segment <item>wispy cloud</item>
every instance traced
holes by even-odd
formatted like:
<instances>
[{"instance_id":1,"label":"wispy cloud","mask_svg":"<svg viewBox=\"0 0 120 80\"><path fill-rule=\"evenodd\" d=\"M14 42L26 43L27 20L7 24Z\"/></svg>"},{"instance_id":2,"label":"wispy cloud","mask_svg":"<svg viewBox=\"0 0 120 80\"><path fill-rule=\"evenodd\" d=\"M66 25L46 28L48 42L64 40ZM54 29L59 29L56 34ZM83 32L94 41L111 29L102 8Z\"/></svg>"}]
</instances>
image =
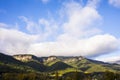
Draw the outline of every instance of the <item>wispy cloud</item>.
<instances>
[{"instance_id":1,"label":"wispy cloud","mask_svg":"<svg viewBox=\"0 0 120 80\"><path fill-rule=\"evenodd\" d=\"M44 3L47 3L51 0L40 0Z\"/></svg>"},{"instance_id":2,"label":"wispy cloud","mask_svg":"<svg viewBox=\"0 0 120 80\"><path fill-rule=\"evenodd\" d=\"M46 40L51 36L53 37L57 35L58 26L56 21L52 19L47 20L47 19L42 18L37 21L38 22L33 22L35 21L31 20L28 18L24 16L20 16L19 18L24 21L25 25L26 24L25 28L29 33L39 35L41 38L40 42L41 40L43 40L41 41Z\"/></svg>"},{"instance_id":3,"label":"wispy cloud","mask_svg":"<svg viewBox=\"0 0 120 80\"><path fill-rule=\"evenodd\" d=\"M26 17L24 16L22 16L18 17L26 23L26 27L25 25L27 31L33 34L36 34L41 32L40 29L41 31L40 27L41 29L40 25L30 20Z\"/></svg>"},{"instance_id":4,"label":"wispy cloud","mask_svg":"<svg viewBox=\"0 0 120 80\"><path fill-rule=\"evenodd\" d=\"M109 0L109 3L115 7L120 8L120 0Z\"/></svg>"},{"instance_id":5,"label":"wispy cloud","mask_svg":"<svg viewBox=\"0 0 120 80\"><path fill-rule=\"evenodd\" d=\"M88 6L93 8L97 8L98 7L101 0L88 0L87 5Z\"/></svg>"},{"instance_id":6,"label":"wispy cloud","mask_svg":"<svg viewBox=\"0 0 120 80\"><path fill-rule=\"evenodd\" d=\"M0 23L0 28L4 28L8 27L8 25L4 23Z\"/></svg>"}]
</instances>

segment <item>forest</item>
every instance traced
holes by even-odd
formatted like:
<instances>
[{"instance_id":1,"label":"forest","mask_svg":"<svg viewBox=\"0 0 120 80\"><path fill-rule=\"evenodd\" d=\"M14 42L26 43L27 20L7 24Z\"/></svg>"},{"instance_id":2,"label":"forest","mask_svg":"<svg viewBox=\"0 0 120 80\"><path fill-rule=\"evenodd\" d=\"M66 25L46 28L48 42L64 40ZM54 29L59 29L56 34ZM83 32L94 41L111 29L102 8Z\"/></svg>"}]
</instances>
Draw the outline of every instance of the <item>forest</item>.
<instances>
[{"instance_id":1,"label":"forest","mask_svg":"<svg viewBox=\"0 0 120 80\"><path fill-rule=\"evenodd\" d=\"M0 76L0 80L120 80L120 73L115 73L108 71L104 72L100 72L88 73L83 73L79 72L75 71L77 72L72 72L66 73L61 76L60 77L59 72L55 71L54 73L48 73L50 72L42 73L1 73Z\"/></svg>"}]
</instances>

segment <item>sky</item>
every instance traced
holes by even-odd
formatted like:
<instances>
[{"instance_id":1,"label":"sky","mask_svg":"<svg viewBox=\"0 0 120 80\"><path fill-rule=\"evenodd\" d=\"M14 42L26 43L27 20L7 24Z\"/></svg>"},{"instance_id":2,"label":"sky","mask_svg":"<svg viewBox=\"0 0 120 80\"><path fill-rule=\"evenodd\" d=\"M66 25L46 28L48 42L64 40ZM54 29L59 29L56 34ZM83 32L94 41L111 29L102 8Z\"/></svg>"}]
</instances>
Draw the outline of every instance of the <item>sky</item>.
<instances>
[{"instance_id":1,"label":"sky","mask_svg":"<svg viewBox=\"0 0 120 80\"><path fill-rule=\"evenodd\" d=\"M0 0L0 52L10 55L19 54L32 54L38 56L48 56L52 55L61 56L84 56L91 59L107 62L113 62L120 61L120 7L120 0Z\"/></svg>"}]
</instances>

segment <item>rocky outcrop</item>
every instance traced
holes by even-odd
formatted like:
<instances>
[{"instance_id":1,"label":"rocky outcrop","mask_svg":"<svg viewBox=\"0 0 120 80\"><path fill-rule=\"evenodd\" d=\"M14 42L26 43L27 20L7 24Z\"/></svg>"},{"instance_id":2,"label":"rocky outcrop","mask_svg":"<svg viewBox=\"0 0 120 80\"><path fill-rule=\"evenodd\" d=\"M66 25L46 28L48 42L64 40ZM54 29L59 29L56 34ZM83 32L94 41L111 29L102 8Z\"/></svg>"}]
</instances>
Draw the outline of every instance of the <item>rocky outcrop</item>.
<instances>
[{"instance_id":1,"label":"rocky outcrop","mask_svg":"<svg viewBox=\"0 0 120 80\"><path fill-rule=\"evenodd\" d=\"M51 56L47 57L45 60L44 58L44 62L50 62L56 60L58 58L55 56Z\"/></svg>"},{"instance_id":2,"label":"rocky outcrop","mask_svg":"<svg viewBox=\"0 0 120 80\"><path fill-rule=\"evenodd\" d=\"M27 54L22 54L18 55L14 55L13 57L18 60L24 62L36 60L38 60L36 56L31 55Z\"/></svg>"},{"instance_id":3,"label":"rocky outcrop","mask_svg":"<svg viewBox=\"0 0 120 80\"><path fill-rule=\"evenodd\" d=\"M74 61L79 61L85 58L81 56L77 57L72 57L65 59L64 60L65 63L76 62Z\"/></svg>"},{"instance_id":4,"label":"rocky outcrop","mask_svg":"<svg viewBox=\"0 0 120 80\"><path fill-rule=\"evenodd\" d=\"M14 55L13 57L18 60L24 62L31 61L35 60L33 61L38 61L42 63L46 62L50 62L55 60L58 59L62 59L65 63L70 62L80 61L81 60L85 58L81 56L72 57L64 58L64 59L61 57L54 56L44 57L37 57L32 55L26 54L21 54L19 55Z\"/></svg>"}]
</instances>

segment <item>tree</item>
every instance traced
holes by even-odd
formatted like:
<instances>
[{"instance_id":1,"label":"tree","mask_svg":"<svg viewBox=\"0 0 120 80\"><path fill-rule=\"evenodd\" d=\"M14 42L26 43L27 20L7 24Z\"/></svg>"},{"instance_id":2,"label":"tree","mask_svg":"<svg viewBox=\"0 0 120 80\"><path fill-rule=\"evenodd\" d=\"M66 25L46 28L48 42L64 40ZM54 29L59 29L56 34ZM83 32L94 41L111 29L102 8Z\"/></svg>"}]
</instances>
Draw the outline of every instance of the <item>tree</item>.
<instances>
[{"instance_id":1,"label":"tree","mask_svg":"<svg viewBox=\"0 0 120 80\"><path fill-rule=\"evenodd\" d=\"M106 80L115 80L115 74L114 73L109 71L105 71L104 76L103 74L103 79Z\"/></svg>"},{"instance_id":2,"label":"tree","mask_svg":"<svg viewBox=\"0 0 120 80\"><path fill-rule=\"evenodd\" d=\"M59 74L56 70L55 75L55 80L59 80Z\"/></svg>"}]
</instances>

